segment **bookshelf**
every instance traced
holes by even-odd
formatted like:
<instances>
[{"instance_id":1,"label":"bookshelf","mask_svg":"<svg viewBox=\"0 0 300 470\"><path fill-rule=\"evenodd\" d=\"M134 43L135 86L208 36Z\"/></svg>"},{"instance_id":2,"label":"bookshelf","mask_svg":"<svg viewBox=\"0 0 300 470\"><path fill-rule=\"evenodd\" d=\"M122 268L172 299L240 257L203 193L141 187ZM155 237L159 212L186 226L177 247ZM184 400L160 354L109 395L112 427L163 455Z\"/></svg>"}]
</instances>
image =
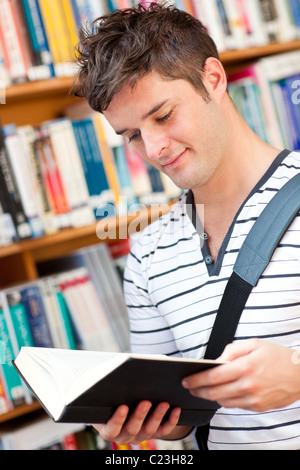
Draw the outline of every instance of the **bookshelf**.
<instances>
[{"instance_id":1,"label":"bookshelf","mask_svg":"<svg viewBox=\"0 0 300 470\"><path fill-rule=\"evenodd\" d=\"M70 93L73 81L72 77L59 77L33 82L29 82L11 86L6 89L6 105L0 105L1 120L4 125L13 122L19 126L28 124L37 125L44 121L62 116L64 108L80 100ZM229 74L251 62L259 58L300 49L300 39L284 43L272 43L265 46L258 47L254 47L244 50L237 50L227 51L220 54L222 62Z\"/></svg>"},{"instance_id":2,"label":"bookshelf","mask_svg":"<svg viewBox=\"0 0 300 470\"><path fill-rule=\"evenodd\" d=\"M71 252L71 251L100 242L96 233L98 221L91 225L75 228L66 228L54 234L11 244L7 246L0 247L0 289L24 282L38 280L37 264ZM64 109L74 103L78 103L79 99L74 97L70 92L73 81L73 77L56 77L48 79L22 83L10 86L5 91L6 104L0 104L0 118L3 125L11 123L21 126L29 124L35 126L45 121L58 118L64 115ZM274 42L263 46L244 49L226 51L220 54L222 62L228 74L233 73L261 58L291 51L300 50L300 38L287 42ZM34 403L29 405L23 405L7 413L0 416L0 424L8 422L24 416L40 409L39 404ZM157 218L169 209L165 204L162 209L158 208L150 214L150 210L145 209L142 214L142 220L146 223ZM117 232L126 230L131 222L135 219L136 215L133 214L115 219ZM108 242L112 241L108 237Z\"/></svg>"},{"instance_id":3,"label":"bookshelf","mask_svg":"<svg viewBox=\"0 0 300 470\"><path fill-rule=\"evenodd\" d=\"M82 227L65 229L54 234L41 237L37 239L31 239L11 244L5 247L0 247L0 288L6 287L15 283L36 280L38 276L36 267L36 263L49 260L56 257L61 256L74 250L91 245L99 242L96 231L98 222L96 223ZM146 209L137 217L146 224L151 220L153 221L168 210L166 205L160 207L152 208L150 214L150 209ZM134 214L130 214L116 218L115 222L117 235L121 229L123 234L125 229L130 228L130 223L138 216ZM114 241L109 239L109 231L107 237L107 242Z\"/></svg>"}]
</instances>

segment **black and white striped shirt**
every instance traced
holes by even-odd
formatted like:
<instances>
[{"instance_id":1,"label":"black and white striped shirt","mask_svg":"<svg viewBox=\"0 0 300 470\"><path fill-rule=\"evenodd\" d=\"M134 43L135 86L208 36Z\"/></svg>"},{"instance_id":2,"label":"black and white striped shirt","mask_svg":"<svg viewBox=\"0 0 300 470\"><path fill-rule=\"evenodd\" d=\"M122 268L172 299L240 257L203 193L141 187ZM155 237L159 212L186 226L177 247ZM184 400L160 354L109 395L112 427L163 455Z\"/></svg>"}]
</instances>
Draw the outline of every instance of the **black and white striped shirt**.
<instances>
[{"instance_id":1,"label":"black and white striped shirt","mask_svg":"<svg viewBox=\"0 0 300 470\"><path fill-rule=\"evenodd\" d=\"M190 358L203 358L219 305L227 282L231 274L239 249L258 216L276 193L291 177L300 172L300 153L285 151L280 153L269 169L240 208L225 238L215 263L211 263L207 241L198 225L192 222L189 206L191 192L186 192L169 213L146 228L141 237L136 241L128 258L124 283L125 295L130 319L132 350L139 353L157 353ZM235 341L254 337L276 342L291 348L300 349L300 212L278 246L269 265L250 295L236 331ZM283 409L261 413L248 412L240 409L220 409L212 420L209 438L209 449L300 449L300 401Z\"/></svg>"}]
</instances>

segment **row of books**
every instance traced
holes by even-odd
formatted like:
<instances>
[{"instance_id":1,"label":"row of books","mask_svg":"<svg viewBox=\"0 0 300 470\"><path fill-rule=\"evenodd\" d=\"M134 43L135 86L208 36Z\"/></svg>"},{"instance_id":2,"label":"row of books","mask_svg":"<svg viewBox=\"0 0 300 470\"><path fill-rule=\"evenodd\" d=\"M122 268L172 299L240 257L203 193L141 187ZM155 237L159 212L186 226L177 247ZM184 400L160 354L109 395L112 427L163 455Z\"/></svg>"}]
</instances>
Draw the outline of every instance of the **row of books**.
<instances>
[{"instance_id":1,"label":"row of books","mask_svg":"<svg viewBox=\"0 0 300 470\"><path fill-rule=\"evenodd\" d=\"M176 0L175 2L179 7L188 11L203 22L212 38L213 38L220 52L236 49L243 49L251 47L262 46L274 42L284 42L293 40L300 37L300 5L298 0L194 0Z\"/></svg>"},{"instance_id":2,"label":"row of books","mask_svg":"<svg viewBox=\"0 0 300 470\"><path fill-rule=\"evenodd\" d=\"M75 227L90 224L108 215L124 214L131 209L137 211L142 205L163 204L180 196L181 190L174 185L169 178L142 160L136 151L128 146L122 137L117 136L103 115L92 111L86 102L79 102L65 110L66 117L46 122L37 127L6 125L0 131L0 245L6 245L12 242L55 232L66 227ZM229 91L239 111L251 127L262 139L279 148L300 149L300 51L294 51L264 58L229 77Z\"/></svg>"},{"instance_id":3,"label":"row of books","mask_svg":"<svg viewBox=\"0 0 300 470\"><path fill-rule=\"evenodd\" d=\"M16 371L12 363L22 346L49 347L64 349L77 349L111 351L129 351L129 331L126 308L124 303L121 279L116 269L114 261L106 244L102 243L72 253L39 266L39 273L49 273L36 281L8 288L0 292L0 411L1 415L20 405L32 402L32 396Z\"/></svg>"},{"instance_id":4,"label":"row of books","mask_svg":"<svg viewBox=\"0 0 300 470\"><path fill-rule=\"evenodd\" d=\"M68 76L74 74L74 47L78 40L78 33L80 25L89 25L100 16L117 8L127 8L139 2L128 0L0 0L0 81L6 85L29 80L45 79L55 76ZM186 10L202 21L215 41L220 51L264 45L273 41L289 41L299 37L300 31L300 8L298 0L221 0L169 0L181 9Z\"/></svg>"},{"instance_id":5,"label":"row of books","mask_svg":"<svg viewBox=\"0 0 300 470\"><path fill-rule=\"evenodd\" d=\"M265 141L280 149L300 150L300 51L295 51L261 59L255 63L230 76L228 89L237 108L253 130Z\"/></svg>"},{"instance_id":6,"label":"row of books","mask_svg":"<svg viewBox=\"0 0 300 470\"><path fill-rule=\"evenodd\" d=\"M108 215L125 213L138 203L145 206L154 203L164 203L179 196L181 191L164 175L145 163L138 154L127 146L122 137L117 137L102 114L94 113L84 102L71 107L68 117L46 122L37 127L8 124L0 128L0 245L6 245L18 240L50 234L67 227L76 227L90 224ZM71 115L77 115L77 119L71 119Z\"/></svg>"}]
</instances>

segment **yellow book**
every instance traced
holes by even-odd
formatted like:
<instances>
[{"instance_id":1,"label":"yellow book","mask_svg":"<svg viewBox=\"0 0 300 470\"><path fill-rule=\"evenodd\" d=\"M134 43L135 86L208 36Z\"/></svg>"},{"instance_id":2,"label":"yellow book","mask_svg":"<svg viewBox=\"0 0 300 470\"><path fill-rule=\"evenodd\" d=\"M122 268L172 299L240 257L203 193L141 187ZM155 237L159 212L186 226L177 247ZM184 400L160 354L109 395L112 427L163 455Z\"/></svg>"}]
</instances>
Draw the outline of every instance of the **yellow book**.
<instances>
[{"instance_id":1,"label":"yellow book","mask_svg":"<svg viewBox=\"0 0 300 470\"><path fill-rule=\"evenodd\" d=\"M68 29L66 15L62 7L62 0L38 0L39 3L47 37L49 41L49 46L53 56L54 64L69 63L74 57L74 52L72 55L68 37Z\"/></svg>"},{"instance_id":2,"label":"yellow book","mask_svg":"<svg viewBox=\"0 0 300 470\"><path fill-rule=\"evenodd\" d=\"M75 46L79 40L78 32L73 11L71 3L71 0L58 0L62 13L64 21L64 25L66 32L66 38L68 41L69 50L70 58L69 60L75 60Z\"/></svg>"},{"instance_id":3,"label":"yellow book","mask_svg":"<svg viewBox=\"0 0 300 470\"><path fill-rule=\"evenodd\" d=\"M112 149L108 146L101 118L101 115L95 113L92 117L100 149L100 151L103 161L104 167L109 185L114 195L116 205L118 206L120 199L121 193L120 186L117 174L117 171L113 154Z\"/></svg>"},{"instance_id":4,"label":"yellow book","mask_svg":"<svg viewBox=\"0 0 300 470\"><path fill-rule=\"evenodd\" d=\"M44 27L52 56L54 64L60 63L61 61L60 50L56 38L55 23L52 21L55 19L55 15L53 15L53 8L52 0L49 3L49 0L38 0L39 7L40 9Z\"/></svg>"}]
</instances>

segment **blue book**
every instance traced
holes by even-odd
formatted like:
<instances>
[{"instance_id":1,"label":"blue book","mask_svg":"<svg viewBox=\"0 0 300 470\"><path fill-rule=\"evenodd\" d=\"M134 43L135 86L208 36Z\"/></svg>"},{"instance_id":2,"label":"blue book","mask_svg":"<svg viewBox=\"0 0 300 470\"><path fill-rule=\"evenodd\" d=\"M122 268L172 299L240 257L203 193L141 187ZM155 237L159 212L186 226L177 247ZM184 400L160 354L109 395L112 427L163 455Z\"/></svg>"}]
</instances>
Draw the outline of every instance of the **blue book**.
<instances>
[{"instance_id":1,"label":"blue book","mask_svg":"<svg viewBox=\"0 0 300 470\"><path fill-rule=\"evenodd\" d=\"M26 287L21 289L21 297L25 307L31 331L35 347L54 347L53 342L50 331L42 298L39 287L36 285L30 285Z\"/></svg>"},{"instance_id":2,"label":"blue book","mask_svg":"<svg viewBox=\"0 0 300 470\"><path fill-rule=\"evenodd\" d=\"M295 25L299 28L300 28L300 0L289 0L292 14Z\"/></svg>"},{"instance_id":3,"label":"blue book","mask_svg":"<svg viewBox=\"0 0 300 470\"><path fill-rule=\"evenodd\" d=\"M44 65L48 66L49 70L49 76L52 77L55 75L54 69L53 62L47 39L38 3L38 0L21 0L21 2L24 14L24 18L27 26L29 36L34 54L37 61L37 65Z\"/></svg>"},{"instance_id":4,"label":"blue book","mask_svg":"<svg viewBox=\"0 0 300 470\"><path fill-rule=\"evenodd\" d=\"M299 128L300 122L298 122L298 118L296 112L296 107L293 106L292 100L291 85L288 81L288 79L284 79L277 82L279 83L284 100L287 117L287 129L289 134L292 150L296 150L300 148L300 139Z\"/></svg>"},{"instance_id":5,"label":"blue book","mask_svg":"<svg viewBox=\"0 0 300 470\"><path fill-rule=\"evenodd\" d=\"M21 380L13 366L12 362L15 358L12 344L2 305L0 305L0 340L3 347L4 353L0 364L8 393L9 398L15 407L25 403L25 394L23 386Z\"/></svg>"},{"instance_id":6,"label":"blue book","mask_svg":"<svg viewBox=\"0 0 300 470\"><path fill-rule=\"evenodd\" d=\"M96 195L96 184L95 173L92 160L89 149L88 145L87 138L84 127L82 126L80 121L72 121L72 124L77 145L79 152L82 165L90 196Z\"/></svg>"},{"instance_id":7,"label":"blue book","mask_svg":"<svg viewBox=\"0 0 300 470\"><path fill-rule=\"evenodd\" d=\"M113 195L107 179L93 122L92 118L87 118L72 122L79 151L84 171L88 186L90 196L94 196L94 212L96 217L99 218L105 215L106 211L110 214L112 213ZM96 210L100 207L100 211Z\"/></svg>"},{"instance_id":8,"label":"blue book","mask_svg":"<svg viewBox=\"0 0 300 470\"><path fill-rule=\"evenodd\" d=\"M164 192L164 189L160 175L160 174L159 170L151 165L147 162L146 161L146 165L147 171L149 176L152 189L153 192Z\"/></svg>"},{"instance_id":9,"label":"blue book","mask_svg":"<svg viewBox=\"0 0 300 470\"><path fill-rule=\"evenodd\" d=\"M292 76L285 79L285 87L289 95L289 104L294 123L295 131L297 138L297 143L295 149L296 150L300 150L300 104L297 99L296 100L294 95L295 91L295 86L294 88L295 83L300 83L300 74L297 74Z\"/></svg>"},{"instance_id":10,"label":"blue book","mask_svg":"<svg viewBox=\"0 0 300 470\"><path fill-rule=\"evenodd\" d=\"M112 149L117 170L118 178L120 183L121 191L122 195L127 198L127 204L128 210L132 204L138 204L138 199L135 193L130 174L127 162L125 153L124 146L113 147Z\"/></svg>"}]
</instances>

